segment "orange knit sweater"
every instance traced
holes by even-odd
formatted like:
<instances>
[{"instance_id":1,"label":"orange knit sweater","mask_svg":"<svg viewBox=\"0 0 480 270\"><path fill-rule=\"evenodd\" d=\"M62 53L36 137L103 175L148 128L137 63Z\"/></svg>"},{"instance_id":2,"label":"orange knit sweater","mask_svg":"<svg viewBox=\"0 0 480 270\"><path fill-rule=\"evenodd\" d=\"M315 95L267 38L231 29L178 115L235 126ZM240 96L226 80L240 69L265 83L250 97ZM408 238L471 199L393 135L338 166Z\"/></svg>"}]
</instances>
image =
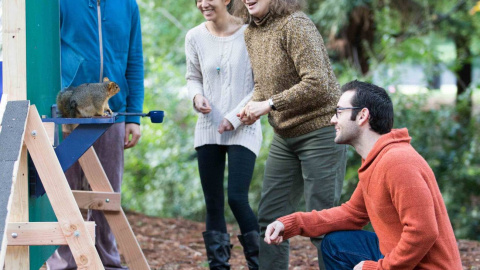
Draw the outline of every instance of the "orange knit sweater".
<instances>
[{"instance_id":1,"label":"orange knit sweater","mask_svg":"<svg viewBox=\"0 0 480 270\"><path fill-rule=\"evenodd\" d=\"M410 144L410 139L407 129L398 129L382 136L376 143L359 170L359 182L350 200L340 206L318 212L314 211L307 213L296 213L277 219L285 225L284 240L297 235L312 237L340 230L359 230L370 221L379 239L380 250L385 257L377 262L367 261L363 264L363 269L438 269L451 270L462 269L459 252L444 202L433 173L426 161L418 154Z\"/></svg>"}]
</instances>

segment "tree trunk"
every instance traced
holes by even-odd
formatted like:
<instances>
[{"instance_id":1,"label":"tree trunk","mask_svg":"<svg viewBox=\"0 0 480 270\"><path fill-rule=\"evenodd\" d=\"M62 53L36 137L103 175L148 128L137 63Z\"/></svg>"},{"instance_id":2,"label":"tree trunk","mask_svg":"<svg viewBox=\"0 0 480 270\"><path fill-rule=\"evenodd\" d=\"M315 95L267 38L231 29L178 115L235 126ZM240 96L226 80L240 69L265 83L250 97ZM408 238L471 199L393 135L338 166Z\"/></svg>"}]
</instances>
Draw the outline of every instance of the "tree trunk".
<instances>
[{"instance_id":1,"label":"tree trunk","mask_svg":"<svg viewBox=\"0 0 480 270\"><path fill-rule=\"evenodd\" d=\"M374 41L374 34L375 30L372 10L368 7L362 6L358 6L353 9L349 15L348 23L343 27L337 35L329 38L328 48L337 52L337 57L341 60L347 59L354 67L364 75L369 72L369 58L368 51L370 51Z\"/></svg>"},{"instance_id":2,"label":"tree trunk","mask_svg":"<svg viewBox=\"0 0 480 270\"><path fill-rule=\"evenodd\" d=\"M456 105L462 124L468 124L470 121L473 107L472 100L472 92L466 93L470 84L472 81L472 71L471 52L469 46L469 42L468 37L463 37L457 36L455 39L456 49L457 55L457 59L460 59L463 64L460 69L456 71L457 83L456 82L457 88Z\"/></svg>"}]
</instances>

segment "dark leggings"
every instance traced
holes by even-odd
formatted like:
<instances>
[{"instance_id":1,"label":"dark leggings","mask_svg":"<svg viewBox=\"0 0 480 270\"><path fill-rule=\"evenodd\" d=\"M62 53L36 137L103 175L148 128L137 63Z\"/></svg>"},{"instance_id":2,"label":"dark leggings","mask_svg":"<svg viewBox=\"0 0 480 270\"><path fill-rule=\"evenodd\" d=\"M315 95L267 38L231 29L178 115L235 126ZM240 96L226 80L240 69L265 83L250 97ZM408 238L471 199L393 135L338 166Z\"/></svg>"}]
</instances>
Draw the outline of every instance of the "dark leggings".
<instances>
[{"instance_id":1,"label":"dark leggings","mask_svg":"<svg viewBox=\"0 0 480 270\"><path fill-rule=\"evenodd\" d=\"M196 148L198 155L198 166L207 209L206 226L207 231L212 230L227 233L224 211L224 190L223 186L226 156L228 153L228 203L239 225L242 234L252 231L259 231L257 219L250 206L248 200L248 193L256 158L255 154L244 146L234 145L227 146L223 145L205 145L200 147Z\"/></svg>"}]
</instances>

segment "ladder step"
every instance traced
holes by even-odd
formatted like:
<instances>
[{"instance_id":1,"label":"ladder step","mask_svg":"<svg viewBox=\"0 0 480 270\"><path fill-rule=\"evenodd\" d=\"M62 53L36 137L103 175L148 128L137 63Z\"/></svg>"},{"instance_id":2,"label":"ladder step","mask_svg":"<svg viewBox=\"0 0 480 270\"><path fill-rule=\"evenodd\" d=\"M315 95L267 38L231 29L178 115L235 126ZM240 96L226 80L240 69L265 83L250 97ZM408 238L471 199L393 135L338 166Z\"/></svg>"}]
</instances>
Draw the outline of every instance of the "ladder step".
<instances>
[{"instance_id":1,"label":"ladder step","mask_svg":"<svg viewBox=\"0 0 480 270\"><path fill-rule=\"evenodd\" d=\"M60 245L67 245L67 242L58 222L9 222L7 225L6 235L8 240L7 245L12 246L37 246ZM95 241L95 222L85 222L86 228L94 243Z\"/></svg>"},{"instance_id":2,"label":"ladder step","mask_svg":"<svg viewBox=\"0 0 480 270\"><path fill-rule=\"evenodd\" d=\"M87 191L72 190L75 199L80 209L88 209L108 211L121 211L121 193L109 192Z\"/></svg>"}]
</instances>

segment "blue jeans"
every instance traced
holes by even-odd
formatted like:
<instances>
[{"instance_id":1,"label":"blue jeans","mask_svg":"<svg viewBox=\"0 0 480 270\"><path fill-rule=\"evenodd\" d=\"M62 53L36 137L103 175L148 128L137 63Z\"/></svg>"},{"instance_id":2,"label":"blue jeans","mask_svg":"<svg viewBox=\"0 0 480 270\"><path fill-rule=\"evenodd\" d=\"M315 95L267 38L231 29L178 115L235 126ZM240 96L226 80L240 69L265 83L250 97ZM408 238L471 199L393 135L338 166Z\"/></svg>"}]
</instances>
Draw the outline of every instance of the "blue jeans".
<instances>
[{"instance_id":1,"label":"blue jeans","mask_svg":"<svg viewBox=\"0 0 480 270\"><path fill-rule=\"evenodd\" d=\"M321 251L322 249L324 263L327 270L351 270L359 263L366 260L377 261L384 257L379 250L379 246L378 239L375 233L359 230L353 231L338 231L327 234L324 238L321 245Z\"/></svg>"}]
</instances>

